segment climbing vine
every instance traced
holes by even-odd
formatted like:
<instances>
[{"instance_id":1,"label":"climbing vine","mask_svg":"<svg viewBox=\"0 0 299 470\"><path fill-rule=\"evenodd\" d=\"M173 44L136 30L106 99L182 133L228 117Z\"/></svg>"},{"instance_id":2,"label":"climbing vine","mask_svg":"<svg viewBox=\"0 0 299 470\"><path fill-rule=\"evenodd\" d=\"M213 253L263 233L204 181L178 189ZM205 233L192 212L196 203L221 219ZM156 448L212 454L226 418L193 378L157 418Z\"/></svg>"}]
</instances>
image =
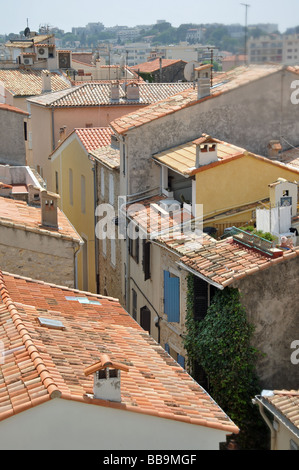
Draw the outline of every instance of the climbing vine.
<instances>
[{"instance_id":1,"label":"climbing vine","mask_svg":"<svg viewBox=\"0 0 299 470\"><path fill-rule=\"evenodd\" d=\"M267 431L256 406L252 404L252 398L261 391L255 367L259 352L250 344L254 330L253 326L248 323L245 309L242 305L238 289L228 288L216 293L204 319L199 322L194 321L194 296L193 292L194 280L191 274L188 279L187 309L186 316L186 334L184 338L184 343L188 356L188 364L191 373L195 362L200 365L208 376L210 387L209 391L215 400L221 407L239 427L241 431L237 438L239 445L243 448L255 448L261 445L261 437ZM263 430L260 436L258 431Z\"/></svg>"}]
</instances>

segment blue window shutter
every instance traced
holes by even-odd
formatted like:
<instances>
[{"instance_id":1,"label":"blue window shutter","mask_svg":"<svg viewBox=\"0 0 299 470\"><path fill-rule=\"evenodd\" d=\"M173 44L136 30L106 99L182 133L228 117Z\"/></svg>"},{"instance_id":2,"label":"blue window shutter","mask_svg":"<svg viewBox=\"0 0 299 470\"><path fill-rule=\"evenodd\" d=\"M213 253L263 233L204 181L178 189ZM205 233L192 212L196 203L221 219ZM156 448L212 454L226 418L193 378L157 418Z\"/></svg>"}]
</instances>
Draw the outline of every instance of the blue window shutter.
<instances>
[{"instance_id":1,"label":"blue window shutter","mask_svg":"<svg viewBox=\"0 0 299 470\"><path fill-rule=\"evenodd\" d=\"M164 310L168 317L168 322L180 322L180 279L177 277L171 277L169 271L164 271Z\"/></svg>"},{"instance_id":2,"label":"blue window shutter","mask_svg":"<svg viewBox=\"0 0 299 470\"><path fill-rule=\"evenodd\" d=\"M177 361L179 365L183 368L185 368L185 358L182 356L178 354L178 356Z\"/></svg>"},{"instance_id":3,"label":"blue window shutter","mask_svg":"<svg viewBox=\"0 0 299 470\"><path fill-rule=\"evenodd\" d=\"M169 355L170 351L170 347L169 344L165 343L165 350Z\"/></svg>"}]
</instances>

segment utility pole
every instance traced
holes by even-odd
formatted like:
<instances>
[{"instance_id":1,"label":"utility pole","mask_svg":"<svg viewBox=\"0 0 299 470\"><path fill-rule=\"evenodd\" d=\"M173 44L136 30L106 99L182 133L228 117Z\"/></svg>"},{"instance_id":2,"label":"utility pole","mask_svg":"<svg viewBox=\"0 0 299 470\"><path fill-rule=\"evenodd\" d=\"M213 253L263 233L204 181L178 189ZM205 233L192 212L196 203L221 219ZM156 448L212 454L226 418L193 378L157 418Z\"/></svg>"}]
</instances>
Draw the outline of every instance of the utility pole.
<instances>
[{"instance_id":1,"label":"utility pole","mask_svg":"<svg viewBox=\"0 0 299 470\"><path fill-rule=\"evenodd\" d=\"M249 4L241 3L245 8L245 45L244 49L245 61L246 66L248 62L247 59L247 35L248 27L247 23L248 13L248 9L250 6Z\"/></svg>"}]
</instances>

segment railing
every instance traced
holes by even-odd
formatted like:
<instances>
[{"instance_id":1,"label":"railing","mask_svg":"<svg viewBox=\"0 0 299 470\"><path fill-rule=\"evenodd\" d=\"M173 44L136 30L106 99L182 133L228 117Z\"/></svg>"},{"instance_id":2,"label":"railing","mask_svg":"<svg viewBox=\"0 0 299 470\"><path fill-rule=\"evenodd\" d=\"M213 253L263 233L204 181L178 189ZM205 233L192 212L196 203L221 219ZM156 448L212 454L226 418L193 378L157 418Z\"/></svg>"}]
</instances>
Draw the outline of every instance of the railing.
<instances>
[{"instance_id":1,"label":"railing","mask_svg":"<svg viewBox=\"0 0 299 470\"><path fill-rule=\"evenodd\" d=\"M273 242L260 237L259 236L249 232L244 231L235 227L233 227L230 233L234 240L243 244L249 247L257 249L266 253L272 255L271 249L273 246Z\"/></svg>"}]
</instances>

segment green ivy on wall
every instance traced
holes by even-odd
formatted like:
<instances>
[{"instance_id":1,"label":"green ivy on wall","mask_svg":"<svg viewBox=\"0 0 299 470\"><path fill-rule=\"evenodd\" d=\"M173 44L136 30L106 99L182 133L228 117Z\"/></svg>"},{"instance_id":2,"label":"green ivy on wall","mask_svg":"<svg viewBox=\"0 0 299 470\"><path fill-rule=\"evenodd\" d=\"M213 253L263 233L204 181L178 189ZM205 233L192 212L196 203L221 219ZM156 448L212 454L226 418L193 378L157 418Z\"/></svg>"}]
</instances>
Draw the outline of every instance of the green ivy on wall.
<instances>
[{"instance_id":1,"label":"green ivy on wall","mask_svg":"<svg viewBox=\"0 0 299 470\"><path fill-rule=\"evenodd\" d=\"M184 345L188 355L188 365L191 374L195 362L203 368L208 377L210 386L209 392L219 405L239 427L241 431L237 438L239 445L243 448L249 448L266 447L264 438L268 432L256 406L252 404L252 398L261 391L255 368L259 353L251 344L254 327L248 323L245 310L241 303L239 289L227 288L216 293L204 319L199 322L194 321L194 296L193 292L194 278L190 273L188 279L187 309L186 316L186 333L184 337Z\"/></svg>"}]
</instances>

